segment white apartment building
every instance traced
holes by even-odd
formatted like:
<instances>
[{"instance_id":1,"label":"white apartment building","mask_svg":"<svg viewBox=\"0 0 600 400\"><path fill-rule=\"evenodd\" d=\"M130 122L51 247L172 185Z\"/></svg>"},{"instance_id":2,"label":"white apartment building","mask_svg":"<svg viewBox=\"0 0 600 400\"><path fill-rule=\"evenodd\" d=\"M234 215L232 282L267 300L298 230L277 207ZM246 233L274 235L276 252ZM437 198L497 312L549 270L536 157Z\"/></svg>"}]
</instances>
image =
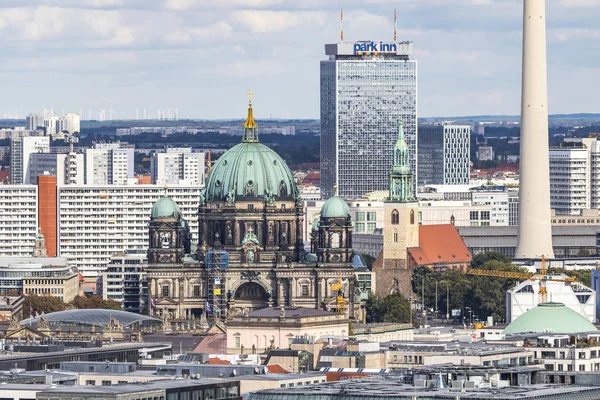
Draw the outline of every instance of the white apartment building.
<instances>
[{"instance_id":1,"label":"white apartment building","mask_svg":"<svg viewBox=\"0 0 600 400\"><path fill-rule=\"evenodd\" d=\"M489 220L490 222L490 226L509 226L509 195L507 191L501 190L494 191L492 190L474 190L471 195L471 201L473 206L491 206L491 212ZM488 226L486 225L478 225L481 226Z\"/></svg>"},{"instance_id":2,"label":"white apartment building","mask_svg":"<svg viewBox=\"0 0 600 400\"><path fill-rule=\"evenodd\" d=\"M107 269L99 276L97 283L97 294L106 300L112 300L120 302L123 310L138 313L143 313L146 311L148 298L148 290L147 273L144 271L147 266L147 257L146 252L133 252L123 253L112 257Z\"/></svg>"},{"instance_id":3,"label":"white apartment building","mask_svg":"<svg viewBox=\"0 0 600 400\"><path fill-rule=\"evenodd\" d=\"M148 246L148 224L152 207L157 200L166 193L163 185L69 185L58 188L58 226L59 256L67 258L70 265L76 266L88 281L95 282L97 276L105 270L112 256L129 250L146 251ZM168 188L168 194L179 206L184 217L190 226L192 234L192 244L198 241L198 220L197 216L201 186L183 186L173 185Z\"/></svg>"},{"instance_id":4,"label":"white apartment building","mask_svg":"<svg viewBox=\"0 0 600 400\"><path fill-rule=\"evenodd\" d=\"M59 131L60 133L59 124L60 126L59 118L54 116L45 119L44 122L44 126L46 130L46 135L50 136L51 135L56 135Z\"/></svg>"},{"instance_id":5,"label":"white apartment building","mask_svg":"<svg viewBox=\"0 0 600 400\"><path fill-rule=\"evenodd\" d=\"M21 184L30 182L30 170L29 172L30 158L31 154L36 153L48 153L50 150L50 144L49 137L43 136L30 136L28 137L22 137L11 140L11 183L16 184Z\"/></svg>"},{"instance_id":6,"label":"white apartment building","mask_svg":"<svg viewBox=\"0 0 600 400\"><path fill-rule=\"evenodd\" d=\"M0 257L30 257L33 253L38 225L37 210L38 190L37 186L31 185L0 185Z\"/></svg>"},{"instance_id":7,"label":"white apartment building","mask_svg":"<svg viewBox=\"0 0 600 400\"><path fill-rule=\"evenodd\" d=\"M70 135L76 132L80 132L80 115L73 113L68 113L61 116L58 122L58 132L68 132Z\"/></svg>"},{"instance_id":8,"label":"white apartment building","mask_svg":"<svg viewBox=\"0 0 600 400\"><path fill-rule=\"evenodd\" d=\"M550 159L550 186L551 208L554 209L557 215L577 215L583 210L590 208L591 200L591 186L590 177L593 166L590 159L590 152L584 147L579 148L554 148L550 150L549 161Z\"/></svg>"},{"instance_id":9,"label":"white apartment building","mask_svg":"<svg viewBox=\"0 0 600 400\"><path fill-rule=\"evenodd\" d=\"M17 127L13 128L0 128L0 140L9 139L15 139L23 137L34 136L43 136L43 130L27 130L22 127Z\"/></svg>"},{"instance_id":10,"label":"white apartment building","mask_svg":"<svg viewBox=\"0 0 600 400\"><path fill-rule=\"evenodd\" d=\"M494 159L494 154L493 147L489 146L479 146L477 152L477 159L480 161L493 161Z\"/></svg>"},{"instance_id":11,"label":"white apartment building","mask_svg":"<svg viewBox=\"0 0 600 400\"><path fill-rule=\"evenodd\" d=\"M41 116L37 114L31 114L26 117L26 127L24 127L28 130L36 130L42 127L44 127L44 118Z\"/></svg>"},{"instance_id":12,"label":"white apartment building","mask_svg":"<svg viewBox=\"0 0 600 400\"><path fill-rule=\"evenodd\" d=\"M470 141L471 127L466 125L440 125L419 125L418 138L418 150L417 154L418 160L418 185L425 185L434 184L441 185L464 185L469 183L470 175Z\"/></svg>"},{"instance_id":13,"label":"white apartment building","mask_svg":"<svg viewBox=\"0 0 600 400\"><path fill-rule=\"evenodd\" d=\"M120 143L101 143L95 144L93 149L86 149L85 156L85 182L89 185L104 185L111 184L122 185L127 184L128 180L134 178L134 148L122 148Z\"/></svg>"},{"instance_id":14,"label":"white apartment building","mask_svg":"<svg viewBox=\"0 0 600 400\"><path fill-rule=\"evenodd\" d=\"M57 185L70 184L84 184L84 154L74 153L67 154L47 153L40 153L32 154L30 158L30 165L29 184L37 184L37 177L41 175L50 175L57 176Z\"/></svg>"},{"instance_id":15,"label":"white apartment building","mask_svg":"<svg viewBox=\"0 0 600 400\"><path fill-rule=\"evenodd\" d=\"M166 148L166 152L162 153L153 153L151 160L151 166L152 182L155 184L164 185L181 184L204 185L205 165L205 152L193 153L191 148Z\"/></svg>"}]
</instances>

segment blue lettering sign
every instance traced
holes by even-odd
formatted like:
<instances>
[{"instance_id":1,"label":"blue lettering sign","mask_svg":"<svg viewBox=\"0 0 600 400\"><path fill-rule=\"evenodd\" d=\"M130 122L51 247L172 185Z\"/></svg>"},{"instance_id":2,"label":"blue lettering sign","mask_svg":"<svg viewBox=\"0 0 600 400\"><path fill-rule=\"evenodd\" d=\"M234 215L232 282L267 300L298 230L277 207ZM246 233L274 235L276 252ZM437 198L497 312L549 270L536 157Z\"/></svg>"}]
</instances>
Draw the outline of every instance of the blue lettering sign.
<instances>
[{"instance_id":1,"label":"blue lettering sign","mask_svg":"<svg viewBox=\"0 0 600 400\"><path fill-rule=\"evenodd\" d=\"M377 54L378 52L393 53L397 53L397 44L393 43L385 43L381 42L378 44L374 42L367 43L364 42L360 43L354 43L354 53L358 55L366 55Z\"/></svg>"}]
</instances>

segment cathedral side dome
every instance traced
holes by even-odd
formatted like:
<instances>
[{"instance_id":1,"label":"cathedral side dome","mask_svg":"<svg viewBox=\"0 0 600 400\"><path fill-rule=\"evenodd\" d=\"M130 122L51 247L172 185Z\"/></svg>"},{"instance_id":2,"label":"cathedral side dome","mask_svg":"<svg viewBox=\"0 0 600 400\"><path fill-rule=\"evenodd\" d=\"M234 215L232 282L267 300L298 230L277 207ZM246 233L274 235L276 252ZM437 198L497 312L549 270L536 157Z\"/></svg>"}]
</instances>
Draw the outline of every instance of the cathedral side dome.
<instances>
[{"instance_id":1,"label":"cathedral side dome","mask_svg":"<svg viewBox=\"0 0 600 400\"><path fill-rule=\"evenodd\" d=\"M179 208L177 204L168 196L164 194L154 205L151 212L151 218L160 218L179 217L181 213Z\"/></svg>"},{"instance_id":2,"label":"cathedral side dome","mask_svg":"<svg viewBox=\"0 0 600 400\"><path fill-rule=\"evenodd\" d=\"M340 197L336 194L325 202L321 209L321 218L346 218L350 216L349 208L346 202Z\"/></svg>"},{"instance_id":3,"label":"cathedral side dome","mask_svg":"<svg viewBox=\"0 0 600 400\"><path fill-rule=\"evenodd\" d=\"M250 103L248 111L248 117L244 125L244 134L242 142L224 153L217 161L211 170L206 183L206 201L222 201L263 199L276 200L292 200L297 197L298 191L292 174L284 160L273 150L258 142L257 125L252 114L252 104ZM230 196L235 195L235 200Z\"/></svg>"}]
</instances>

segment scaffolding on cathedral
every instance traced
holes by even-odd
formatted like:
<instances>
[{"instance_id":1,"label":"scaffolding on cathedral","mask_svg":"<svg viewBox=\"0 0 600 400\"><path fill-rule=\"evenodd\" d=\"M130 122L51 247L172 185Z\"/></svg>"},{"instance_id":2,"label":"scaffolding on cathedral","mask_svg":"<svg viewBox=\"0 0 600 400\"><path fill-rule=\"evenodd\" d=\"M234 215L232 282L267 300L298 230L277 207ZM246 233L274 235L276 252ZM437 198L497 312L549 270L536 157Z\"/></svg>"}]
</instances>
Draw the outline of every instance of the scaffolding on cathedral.
<instances>
[{"instance_id":1,"label":"scaffolding on cathedral","mask_svg":"<svg viewBox=\"0 0 600 400\"><path fill-rule=\"evenodd\" d=\"M206 308L207 314L208 316L212 316L215 320L225 320L227 311L227 300L225 290L225 272L229 267L229 254L223 250L210 250L207 254L206 258L208 269L208 296Z\"/></svg>"}]
</instances>

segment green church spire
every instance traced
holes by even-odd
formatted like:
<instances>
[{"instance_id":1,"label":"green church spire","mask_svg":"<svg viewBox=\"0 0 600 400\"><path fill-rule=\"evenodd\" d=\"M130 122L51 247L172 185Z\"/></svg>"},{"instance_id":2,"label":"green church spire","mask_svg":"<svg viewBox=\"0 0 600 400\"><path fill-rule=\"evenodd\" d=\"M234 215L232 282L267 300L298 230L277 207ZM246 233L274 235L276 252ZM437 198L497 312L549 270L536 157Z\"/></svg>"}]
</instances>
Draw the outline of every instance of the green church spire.
<instances>
[{"instance_id":1,"label":"green church spire","mask_svg":"<svg viewBox=\"0 0 600 400\"><path fill-rule=\"evenodd\" d=\"M390 172L389 197L389 200L395 202L408 202L413 201L412 185L413 181L413 176L409 162L409 148L404 136L403 122L401 118L399 125L398 132L398 138L394 147L393 162L393 166Z\"/></svg>"},{"instance_id":2,"label":"green church spire","mask_svg":"<svg viewBox=\"0 0 600 400\"><path fill-rule=\"evenodd\" d=\"M258 126L253 117L252 100L253 92L248 92L249 100L248 115L243 127L244 130L242 142L247 143L258 142L258 135L257 130Z\"/></svg>"}]
</instances>

